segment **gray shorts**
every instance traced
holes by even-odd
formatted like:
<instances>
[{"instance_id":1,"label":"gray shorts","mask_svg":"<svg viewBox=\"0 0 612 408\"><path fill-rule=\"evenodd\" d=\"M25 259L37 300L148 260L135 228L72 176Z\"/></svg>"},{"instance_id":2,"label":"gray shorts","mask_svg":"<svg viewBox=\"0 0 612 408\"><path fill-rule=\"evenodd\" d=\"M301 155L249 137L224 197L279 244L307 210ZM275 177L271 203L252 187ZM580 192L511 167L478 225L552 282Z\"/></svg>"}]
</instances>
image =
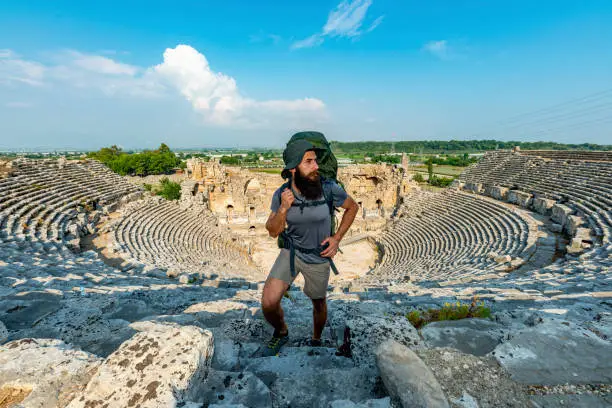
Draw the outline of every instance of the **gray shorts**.
<instances>
[{"instance_id":1,"label":"gray shorts","mask_svg":"<svg viewBox=\"0 0 612 408\"><path fill-rule=\"evenodd\" d=\"M310 299L322 299L326 297L327 290L330 274L330 263L326 262L318 264L306 263L296 255L295 258L295 265L296 275L302 273L305 283L304 292ZM282 280L291 286L295 277L291 277L290 264L290 251L287 249L281 249L279 254L268 276Z\"/></svg>"}]
</instances>

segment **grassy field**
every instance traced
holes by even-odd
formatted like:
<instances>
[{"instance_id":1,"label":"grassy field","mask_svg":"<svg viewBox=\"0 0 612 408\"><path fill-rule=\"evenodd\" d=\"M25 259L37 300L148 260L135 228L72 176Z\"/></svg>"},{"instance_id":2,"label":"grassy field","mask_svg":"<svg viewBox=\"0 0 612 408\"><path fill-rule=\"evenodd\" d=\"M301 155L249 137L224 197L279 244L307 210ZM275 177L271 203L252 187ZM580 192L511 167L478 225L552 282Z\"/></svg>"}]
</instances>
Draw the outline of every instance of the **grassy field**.
<instances>
[{"instance_id":1,"label":"grassy field","mask_svg":"<svg viewBox=\"0 0 612 408\"><path fill-rule=\"evenodd\" d=\"M443 191L446 189L443 187L431 186L426 183L419 183L419 186L422 190L432 192L438 192Z\"/></svg>"},{"instance_id":2,"label":"grassy field","mask_svg":"<svg viewBox=\"0 0 612 408\"><path fill-rule=\"evenodd\" d=\"M462 173L465 169L465 167L448 166L442 165L440 166L434 166L434 174L438 176L456 176ZM257 172L271 174L280 174L282 170L281 168L250 168L249 171L253 172ZM427 174L427 170L426 166L411 166L409 171Z\"/></svg>"},{"instance_id":3,"label":"grassy field","mask_svg":"<svg viewBox=\"0 0 612 408\"><path fill-rule=\"evenodd\" d=\"M434 165L433 169L435 175L446 176L456 176L462 173L467 167L462 167L442 165L438 166ZM409 166L409 171L411 170L414 172L427 173L427 166L423 165L421 166Z\"/></svg>"},{"instance_id":4,"label":"grassy field","mask_svg":"<svg viewBox=\"0 0 612 408\"><path fill-rule=\"evenodd\" d=\"M280 175L282 170L282 168L252 168L248 170L252 172L257 172L271 174L276 174Z\"/></svg>"}]
</instances>

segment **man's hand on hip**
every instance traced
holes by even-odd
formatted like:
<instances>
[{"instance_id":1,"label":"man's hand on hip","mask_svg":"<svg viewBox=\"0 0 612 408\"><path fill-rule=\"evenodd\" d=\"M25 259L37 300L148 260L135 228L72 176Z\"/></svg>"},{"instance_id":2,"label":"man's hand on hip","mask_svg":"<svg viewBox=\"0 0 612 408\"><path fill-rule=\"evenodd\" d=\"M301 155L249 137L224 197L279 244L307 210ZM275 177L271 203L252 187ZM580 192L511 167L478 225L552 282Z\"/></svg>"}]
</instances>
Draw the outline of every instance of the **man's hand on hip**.
<instances>
[{"instance_id":1,"label":"man's hand on hip","mask_svg":"<svg viewBox=\"0 0 612 408\"><path fill-rule=\"evenodd\" d=\"M330 245L323 251L319 254L323 257L326 257L333 258L336 254L338 250L340 240L334 237L335 236L331 236L322 241L321 245L325 245L327 243Z\"/></svg>"}]
</instances>

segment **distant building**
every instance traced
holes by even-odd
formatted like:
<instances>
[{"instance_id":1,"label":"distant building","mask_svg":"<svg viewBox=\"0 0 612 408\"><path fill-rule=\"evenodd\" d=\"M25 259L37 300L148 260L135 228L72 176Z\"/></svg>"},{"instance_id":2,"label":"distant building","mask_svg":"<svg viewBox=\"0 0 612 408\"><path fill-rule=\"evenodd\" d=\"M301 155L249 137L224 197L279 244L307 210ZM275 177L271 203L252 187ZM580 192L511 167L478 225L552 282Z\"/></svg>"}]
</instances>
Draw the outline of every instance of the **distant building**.
<instances>
[{"instance_id":1,"label":"distant building","mask_svg":"<svg viewBox=\"0 0 612 408\"><path fill-rule=\"evenodd\" d=\"M337 161L339 167L344 167L354 163L354 160L347 158L338 158Z\"/></svg>"}]
</instances>

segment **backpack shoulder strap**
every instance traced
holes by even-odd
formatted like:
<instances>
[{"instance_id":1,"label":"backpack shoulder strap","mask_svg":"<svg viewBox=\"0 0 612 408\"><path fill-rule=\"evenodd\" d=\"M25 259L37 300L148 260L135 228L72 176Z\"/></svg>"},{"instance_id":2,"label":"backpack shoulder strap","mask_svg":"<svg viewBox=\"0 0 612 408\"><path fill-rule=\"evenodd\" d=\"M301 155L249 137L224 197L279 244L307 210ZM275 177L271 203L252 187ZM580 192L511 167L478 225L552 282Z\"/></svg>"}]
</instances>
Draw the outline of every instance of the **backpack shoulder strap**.
<instances>
[{"instance_id":1,"label":"backpack shoulder strap","mask_svg":"<svg viewBox=\"0 0 612 408\"><path fill-rule=\"evenodd\" d=\"M325 178L322 178L322 182L323 194L329 208L330 214L333 215L334 208L333 207L333 200L332 185L333 181L329 179Z\"/></svg>"}]
</instances>

